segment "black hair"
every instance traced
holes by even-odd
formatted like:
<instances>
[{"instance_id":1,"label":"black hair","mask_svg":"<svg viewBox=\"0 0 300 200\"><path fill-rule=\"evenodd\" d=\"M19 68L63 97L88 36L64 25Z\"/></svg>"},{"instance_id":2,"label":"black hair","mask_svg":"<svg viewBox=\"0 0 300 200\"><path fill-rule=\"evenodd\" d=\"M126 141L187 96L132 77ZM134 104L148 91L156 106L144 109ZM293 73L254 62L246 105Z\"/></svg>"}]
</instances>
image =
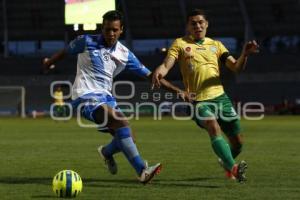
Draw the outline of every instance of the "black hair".
<instances>
[{"instance_id":1,"label":"black hair","mask_svg":"<svg viewBox=\"0 0 300 200\"><path fill-rule=\"evenodd\" d=\"M103 15L102 19L103 17L103 24L105 20L110 21L120 20L121 26L123 26L123 15L120 11L114 10L112 10L107 12Z\"/></svg>"},{"instance_id":2,"label":"black hair","mask_svg":"<svg viewBox=\"0 0 300 200\"><path fill-rule=\"evenodd\" d=\"M200 15L202 15L205 19L206 20L207 20L207 16L205 11L201 9L194 9L192 10L188 13L186 21L188 22L189 18L193 16Z\"/></svg>"}]
</instances>

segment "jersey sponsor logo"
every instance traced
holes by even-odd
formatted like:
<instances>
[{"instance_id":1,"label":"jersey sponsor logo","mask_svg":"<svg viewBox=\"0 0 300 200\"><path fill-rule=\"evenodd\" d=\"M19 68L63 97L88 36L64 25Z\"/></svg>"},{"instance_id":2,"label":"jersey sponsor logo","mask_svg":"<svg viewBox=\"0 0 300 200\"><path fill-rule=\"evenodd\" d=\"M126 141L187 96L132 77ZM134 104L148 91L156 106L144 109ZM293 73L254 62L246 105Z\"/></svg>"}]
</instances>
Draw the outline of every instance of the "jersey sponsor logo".
<instances>
[{"instance_id":1,"label":"jersey sponsor logo","mask_svg":"<svg viewBox=\"0 0 300 200\"><path fill-rule=\"evenodd\" d=\"M110 54L110 58L117 64L122 64L122 61L115 57L114 55Z\"/></svg>"},{"instance_id":2,"label":"jersey sponsor logo","mask_svg":"<svg viewBox=\"0 0 300 200\"><path fill-rule=\"evenodd\" d=\"M191 61L194 57L192 54L192 48L190 46L186 46L188 47L185 47L185 54L184 59L186 63L187 61L189 71L193 71L194 67L191 63Z\"/></svg>"},{"instance_id":3,"label":"jersey sponsor logo","mask_svg":"<svg viewBox=\"0 0 300 200\"><path fill-rule=\"evenodd\" d=\"M119 46L118 49L119 50L123 53L127 53L126 49L123 48Z\"/></svg>"},{"instance_id":4,"label":"jersey sponsor logo","mask_svg":"<svg viewBox=\"0 0 300 200\"><path fill-rule=\"evenodd\" d=\"M196 50L206 50L206 48L204 47L197 47Z\"/></svg>"}]
</instances>

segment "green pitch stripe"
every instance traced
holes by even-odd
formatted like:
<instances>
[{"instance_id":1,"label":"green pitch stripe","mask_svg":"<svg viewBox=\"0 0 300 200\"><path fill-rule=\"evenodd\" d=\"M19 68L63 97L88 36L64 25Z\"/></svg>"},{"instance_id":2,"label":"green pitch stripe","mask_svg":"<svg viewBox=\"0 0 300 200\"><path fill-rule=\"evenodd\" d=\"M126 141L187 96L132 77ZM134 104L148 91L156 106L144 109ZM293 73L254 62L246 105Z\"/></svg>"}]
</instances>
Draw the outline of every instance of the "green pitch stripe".
<instances>
[{"instance_id":1,"label":"green pitch stripe","mask_svg":"<svg viewBox=\"0 0 300 200\"><path fill-rule=\"evenodd\" d=\"M69 171L67 171L66 174L66 197L71 197L72 189L72 173Z\"/></svg>"}]
</instances>

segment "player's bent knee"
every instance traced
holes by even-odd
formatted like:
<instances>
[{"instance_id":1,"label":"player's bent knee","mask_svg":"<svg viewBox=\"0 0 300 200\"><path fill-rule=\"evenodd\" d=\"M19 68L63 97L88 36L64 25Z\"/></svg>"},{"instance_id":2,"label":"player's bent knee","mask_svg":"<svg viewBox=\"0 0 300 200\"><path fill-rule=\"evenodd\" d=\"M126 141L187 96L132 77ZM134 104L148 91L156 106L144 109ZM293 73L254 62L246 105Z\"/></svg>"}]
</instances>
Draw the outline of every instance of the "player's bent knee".
<instances>
[{"instance_id":1,"label":"player's bent knee","mask_svg":"<svg viewBox=\"0 0 300 200\"><path fill-rule=\"evenodd\" d=\"M93 112L93 118L95 123L98 124L102 124L106 122L105 117L105 113L102 107L100 106L98 109Z\"/></svg>"}]
</instances>

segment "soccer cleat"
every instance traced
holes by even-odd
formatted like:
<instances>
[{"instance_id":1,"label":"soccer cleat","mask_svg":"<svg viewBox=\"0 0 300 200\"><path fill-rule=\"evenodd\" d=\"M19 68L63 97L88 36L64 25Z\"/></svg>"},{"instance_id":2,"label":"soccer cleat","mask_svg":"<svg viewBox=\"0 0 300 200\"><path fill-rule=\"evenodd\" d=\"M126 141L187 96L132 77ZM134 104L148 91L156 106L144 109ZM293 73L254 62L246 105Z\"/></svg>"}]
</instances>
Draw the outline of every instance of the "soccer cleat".
<instances>
[{"instance_id":1,"label":"soccer cleat","mask_svg":"<svg viewBox=\"0 0 300 200\"><path fill-rule=\"evenodd\" d=\"M224 163L221 158L218 158L218 162L221 167L225 170L225 177L229 179L235 180L236 178L235 177L230 170L227 170L224 165Z\"/></svg>"},{"instance_id":2,"label":"soccer cleat","mask_svg":"<svg viewBox=\"0 0 300 200\"><path fill-rule=\"evenodd\" d=\"M148 168L148 162L149 161L145 160L144 161L145 168Z\"/></svg>"},{"instance_id":3,"label":"soccer cleat","mask_svg":"<svg viewBox=\"0 0 300 200\"><path fill-rule=\"evenodd\" d=\"M157 163L156 165L148 167L147 165L146 167L142 172L140 176L139 178L138 176L139 181L144 184L146 184L151 181L154 176L155 175L159 174L161 170L162 166L160 163Z\"/></svg>"},{"instance_id":4,"label":"soccer cleat","mask_svg":"<svg viewBox=\"0 0 300 200\"><path fill-rule=\"evenodd\" d=\"M225 170L225 177L227 177L227 178L232 180L236 180L235 176L233 175L231 171L227 170Z\"/></svg>"},{"instance_id":5,"label":"soccer cleat","mask_svg":"<svg viewBox=\"0 0 300 200\"><path fill-rule=\"evenodd\" d=\"M109 157L109 158L104 156L103 152L102 154L103 146L99 146L101 147L97 147L99 148L97 149L100 156L104 161L106 166L107 166L109 172L113 175L117 174L117 165L113 157L114 156Z\"/></svg>"},{"instance_id":6,"label":"soccer cleat","mask_svg":"<svg viewBox=\"0 0 300 200\"><path fill-rule=\"evenodd\" d=\"M243 183L247 180L246 175L246 170L248 167L246 162L245 161L241 161L239 164L235 164L232 170L232 173L236 178L238 182Z\"/></svg>"}]
</instances>

